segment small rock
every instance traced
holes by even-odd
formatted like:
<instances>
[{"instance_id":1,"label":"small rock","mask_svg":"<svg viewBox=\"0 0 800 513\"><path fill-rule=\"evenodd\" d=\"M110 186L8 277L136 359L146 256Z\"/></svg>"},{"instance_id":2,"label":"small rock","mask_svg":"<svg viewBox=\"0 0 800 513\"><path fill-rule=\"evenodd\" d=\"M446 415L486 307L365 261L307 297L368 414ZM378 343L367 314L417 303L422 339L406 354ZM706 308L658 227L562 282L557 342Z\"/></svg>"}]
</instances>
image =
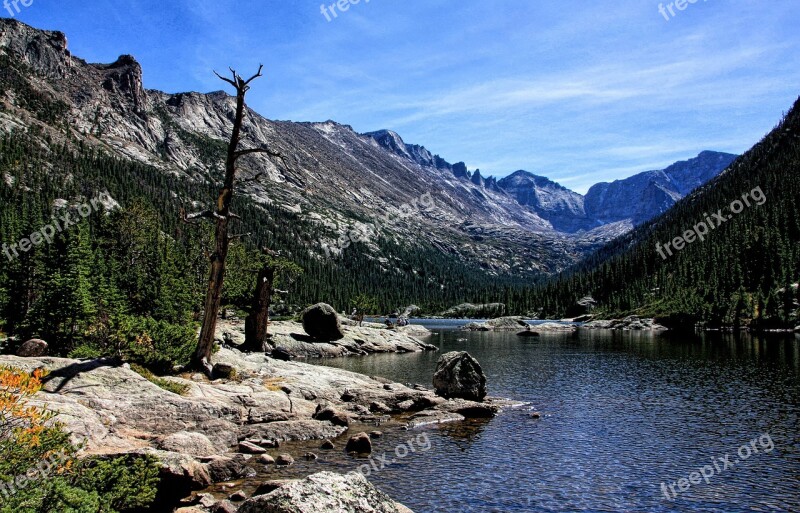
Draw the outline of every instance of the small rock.
<instances>
[{"instance_id":1,"label":"small rock","mask_svg":"<svg viewBox=\"0 0 800 513\"><path fill-rule=\"evenodd\" d=\"M274 359L281 361L291 361L293 357L292 353L286 349L282 347L278 347L271 351L270 356Z\"/></svg>"},{"instance_id":2,"label":"small rock","mask_svg":"<svg viewBox=\"0 0 800 513\"><path fill-rule=\"evenodd\" d=\"M534 419L538 419L542 416L541 415L539 412L535 412L535 411L531 413L530 417Z\"/></svg>"},{"instance_id":3,"label":"small rock","mask_svg":"<svg viewBox=\"0 0 800 513\"><path fill-rule=\"evenodd\" d=\"M403 411L408 411L414 408L415 403L413 402L415 401L408 399L410 400L403 401L397 404L398 409L402 410Z\"/></svg>"},{"instance_id":4,"label":"small rock","mask_svg":"<svg viewBox=\"0 0 800 513\"><path fill-rule=\"evenodd\" d=\"M212 375L214 380L221 379L234 379L236 376L236 371L233 366L223 363L217 363L213 366Z\"/></svg>"},{"instance_id":5,"label":"small rock","mask_svg":"<svg viewBox=\"0 0 800 513\"><path fill-rule=\"evenodd\" d=\"M271 456L267 454L263 454L259 456L259 463L263 464L264 465L270 465L275 464L275 459Z\"/></svg>"},{"instance_id":6,"label":"small rock","mask_svg":"<svg viewBox=\"0 0 800 513\"><path fill-rule=\"evenodd\" d=\"M389 413L393 410L384 403L377 401L372 401L369 406L369 410L374 413Z\"/></svg>"},{"instance_id":7,"label":"small rock","mask_svg":"<svg viewBox=\"0 0 800 513\"><path fill-rule=\"evenodd\" d=\"M335 444L330 440L325 440L320 447L321 450L331 450L335 449Z\"/></svg>"},{"instance_id":8,"label":"small rock","mask_svg":"<svg viewBox=\"0 0 800 513\"><path fill-rule=\"evenodd\" d=\"M315 413L312 417L313 419L321 421L329 421L336 426L349 427L349 419L343 414L335 410L332 406L319 404L317 407Z\"/></svg>"},{"instance_id":9,"label":"small rock","mask_svg":"<svg viewBox=\"0 0 800 513\"><path fill-rule=\"evenodd\" d=\"M366 407L362 405L356 404L351 406L351 410L357 414L360 415L368 415L371 411Z\"/></svg>"},{"instance_id":10,"label":"small rock","mask_svg":"<svg viewBox=\"0 0 800 513\"><path fill-rule=\"evenodd\" d=\"M267 452L264 448L251 442L247 441L239 442L239 452L246 454L263 454Z\"/></svg>"},{"instance_id":11,"label":"small rock","mask_svg":"<svg viewBox=\"0 0 800 513\"><path fill-rule=\"evenodd\" d=\"M345 450L348 453L371 454L372 450L372 444L370 438L366 433L362 432L352 436L348 441Z\"/></svg>"},{"instance_id":12,"label":"small rock","mask_svg":"<svg viewBox=\"0 0 800 513\"><path fill-rule=\"evenodd\" d=\"M194 381L198 382L202 382L206 381L206 376L200 373L196 373L191 376L191 380Z\"/></svg>"},{"instance_id":13,"label":"small rock","mask_svg":"<svg viewBox=\"0 0 800 513\"><path fill-rule=\"evenodd\" d=\"M244 464L244 458L240 459L220 456L216 456L211 458L210 462L206 464L206 468L213 482L217 483L237 480L256 476L256 471Z\"/></svg>"},{"instance_id":14,"label":"small rock","mask_svg":"<svg viewBox=\"0 0 800 513\"><path fill-rule=\"evenodd\" d=\"M286 485L298 481L293 479L284 479L282 480L272 480L264 482L257 488L253 494L253 497L256 497L268 494L276 490L281 487Z\"/></svg>"},{"instance_id":15,"label":"small rock","mask_svg":"<svg viewBox=\"0 0 800 513\"><path fill-rule=\"evenodd\" d=\"M318 459L318 455L314 454L316 453L309 452L305 454L304 457L307 461L314 461Z\"/></svg>"},{"instance_id":16,"label":"small rock","mask_svg":"<svg viewBox=\"0 0 800 513\"><path fill-rule=\"evenodd\" d=\"M276 460L276 464L279 466L290 466L294 464L294 460L292 456L288 454L283 454L278 456Z\"/></svg>"},{"instance_id":17,"label":"small rock","mask_svg":"<svg viewBox=\"0 0 800 513\"><path fill-rule=\"evenodd\" d=\"M228 500L224 500L215 504L211 509L211 513L236 513L238 509L233 503Z\"/></svg>"},{"instance_id":18,"label":"small rock","mask_svg":"<svg viewBox=\"0 0 800 513\"><path fill-rule=\"evenodd\" d=\"M208 493L203 493L198 495L199 501L199 505L205 508L209 508L216 504L216 500L212 494Z\"/></svg>"},{"instance_id":19,"label":"small rock","mask_svg":"<svg viewBox=\"0 0 800 513\"><path fill-rule=\"evenodd\" d=\"M16 352L16 356L21 357L26 357L31 358L45 356L48 350L48 345L44 340L36 339L32 339L23 343Z\"/></svg>"},{"instance_id":20,"label":"small rock","mask_svg":"<svg viewBox=\"0 0 800 513\"><path fill-rule=\"evenodd\" d=\"M219 453L210 440L204 435L200 433L183 432L179 432L168 436L158 441L157 445L159 449L177 453L188 454L193 456L202 457L212 456Z\"/></svg>"},{"instance_id":21,"label":"small rock","mask_svg":"<svg viewBox=\"0 0 800 513\"><path fill-rule=\"evenodd\" d=\"M241 502L246 500L249 498L246 493L242 490L240 490L230 495L229 499L234 502Z\"/></svg>"},{"instance_id":22,"label":"small rock","mask_svg":"<svg viewBox=\"0 0 800 513\"><path fill-rule=\"evenodd\" d=\"M371 439L377 439L382 438L383 434L381 431L372 431L369 435Z\"/></svg>"}]
</instances>

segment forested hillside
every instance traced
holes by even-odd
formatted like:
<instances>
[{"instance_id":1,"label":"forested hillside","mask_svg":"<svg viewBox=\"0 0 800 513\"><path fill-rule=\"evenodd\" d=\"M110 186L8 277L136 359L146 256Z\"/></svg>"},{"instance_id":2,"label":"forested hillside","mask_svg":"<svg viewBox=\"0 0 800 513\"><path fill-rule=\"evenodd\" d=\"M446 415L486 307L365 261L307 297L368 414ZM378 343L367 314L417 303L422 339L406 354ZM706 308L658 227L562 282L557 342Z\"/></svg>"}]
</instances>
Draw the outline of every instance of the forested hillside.
<instances>
[{"instance_id":1,"label":"forested hillside","mask_svg":"<svg viewBox=\"0 0 800 513\"><path fill-rule=\"evenodd\" d=\"M680 202L667 213L607 245L576 268L531 291L524 299L525 304L540 305L548 315L564 315L578 298L590 294L598 301L601 313L608 315L636 314L661 317L674 325L692 326L691 321L735 325L745 323L762 327L793 327L797 320L800 272L800 107L799 100L776 128L721 175ZM703 241L697 239L669 255L663 246L708 219L714 223ZM740 214L731 213L731 204L746 195L750 205L734 205L734 212L743 206ZM753 201L751 193L755 190L763 192L764 201ZM713 214L721 212L725 220L721 223Z\"/></svg>"},{"instance_id":2,"label":"forested hillside","mask_svg":"<svg viewBox=\"0 0 800 513\"><path fill-rule=\"evenodd\" d=\"M186 326L200 310L207 280L208 228L180 223L180 197L213 198L216 190L213 184L186 181L147 166L114 158L80 146L78 151L50 144L42 133L25 132L4 136L0 141L0 238L5 244L0 260L0 317L4 331L27 336L38 335L73 348L87 341L125 315ZM238 230L249 235L236 245L226 281L224 304L239 309L249 304L259 258L256 248L265 246L281 251L283 256L302 268L302 274L290 283L277 283L278 288L286 289L284 311L293 311L320 300L328 301L342 310L351 308L350 300L361 292L377 297L380 313L415 302L432 312L464 300L482 301L498 293L479 269L458 268L436 251L411 251L389 240L381 240L385 254L397 255L395 265L404 272L384 268L382 261L363 256L366 252L351 250L346 259L316 260L305 250L318 235L319 228L282 209L259 205L240 195L235 201L236 212L243 218ZM77 223L54 235L52 244L43 243L23 251L15 244L69 213ZM76 208L105 192L120 205L112 210L100 209L84 219Z\"/></svg>"}]
</instances>

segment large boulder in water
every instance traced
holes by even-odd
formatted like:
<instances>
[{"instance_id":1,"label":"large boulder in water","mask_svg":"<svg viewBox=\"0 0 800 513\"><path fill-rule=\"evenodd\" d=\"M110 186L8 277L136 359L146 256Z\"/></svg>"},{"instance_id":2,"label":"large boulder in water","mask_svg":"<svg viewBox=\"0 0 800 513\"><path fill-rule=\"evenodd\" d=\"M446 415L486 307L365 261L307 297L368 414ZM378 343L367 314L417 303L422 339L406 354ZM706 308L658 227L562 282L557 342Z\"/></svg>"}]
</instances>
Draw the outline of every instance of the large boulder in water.
<instances>
[{"instance_id":1,"label":"large boulder in water","mask_svg":"<svg viewBox=\"0 0 800 513\"><path fill-rule=\"evenodd\" d=\"M44 340L36 339L31 339L22 344L16 352L16 356L31 358L45 356L48 350L48 345Z\"/></svg>"},{"instance_id":2,"label":"large boulder in water","mask_svg":"<svg viewBox=\"0 0 800 513\"><path fill-rule=\"evenodd\" d=\"M301 314L303 327L307 334L316 340L325 342L339 340L344 337L340 321L337 313L330 305L323 303L319 303L308 308Z\"/></svg>"},{"instance_id":3,"label":"large boulder in water","mask_svg":"<svg viewBox=\"0 0 800 513\"><path fill-rule=\"evenodd\" d=\"M395 502L387 495L376 488L360 472L353 472L343 475L330 472L322 472L298 481L289 482L266 495L256 496L243 503L238 513L410 513L409 509Z\"/></svg>"},{"instance_id":4,"label":"large boulder in water","mask_svg":"<svg viewBox=\"0 0 800 513\"><path fill-rule=\"evenodd\" d=\"M527 328L529 325L524 321L522 317L502 317L486 321L485 325L492 330L497 331L515 331L521 328Z\"/></svg>"},{"instance_id":5,"label":"large boulder in water","mask_svg":"<svg viewBox=\"0 0 800 513\"><path fill-rule=\"evenodd\" d=\"M372 451L372 443L370 437L364 431L351 437L348 441L345 450L347 453L370 454Z\"/></svg>"},{"instance_id":6,"label":"large boulder in water","mask_svg":"<svg viewBox=\"0 0 800 513\"><path fill-rule=\"evenodd\" d=\"M441 356L437 364L437 368L433 378L433 385L437 394L446 398L460 398L475 401L482 401L486 396L486 378L478 361L466 352L451 352Z\"/></svg>"}]
</instances>

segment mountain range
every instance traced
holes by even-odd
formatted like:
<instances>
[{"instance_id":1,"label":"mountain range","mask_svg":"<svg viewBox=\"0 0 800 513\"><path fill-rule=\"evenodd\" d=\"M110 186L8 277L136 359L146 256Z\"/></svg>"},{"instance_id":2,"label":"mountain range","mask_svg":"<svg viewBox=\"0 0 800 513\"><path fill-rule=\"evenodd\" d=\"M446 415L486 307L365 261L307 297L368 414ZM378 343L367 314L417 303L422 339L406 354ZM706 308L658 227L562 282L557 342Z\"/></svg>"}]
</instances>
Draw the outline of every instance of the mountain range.
<instances>
[{"instance_id":1,"label":"mountain range","mask_svg":"<svg viewBox=\"0 0 800 513\"><path fill-rule=\"evenodd\" d=\"M434 251L460 265L473 265L491 276L534 277L561 271L611 240L659 214L728 167L737 156L709 151L663 170L646 172L611 183L596 183L584 197L547 178L522 170L500 179L470 170L463 161L452 164L421 146L405 143L397 133L385 130L363 134L335 121L315 122L272 121L249 110L243 131L243 147L267 147L282 158L255 155L242 159L240 192L262 208L278 208L316 227L306 249L314 257L347 257L347 242L357 232L364 248L380 266L399 267L379 242L385 237L403 246ZM133 57L125 54L110 64L91 64L71 54L64 33L36 29L9 18L0 20L0 129L7 132L27 130L43 144L88 148L151 167L191 183L219 183L235 100L225 92L172 94L143 88L143 69ZM203 209L212 198L175 196L174 200L193 209ZM381 217L391 220L378 226L374 220Z\"/></svg>"}]
</instances>

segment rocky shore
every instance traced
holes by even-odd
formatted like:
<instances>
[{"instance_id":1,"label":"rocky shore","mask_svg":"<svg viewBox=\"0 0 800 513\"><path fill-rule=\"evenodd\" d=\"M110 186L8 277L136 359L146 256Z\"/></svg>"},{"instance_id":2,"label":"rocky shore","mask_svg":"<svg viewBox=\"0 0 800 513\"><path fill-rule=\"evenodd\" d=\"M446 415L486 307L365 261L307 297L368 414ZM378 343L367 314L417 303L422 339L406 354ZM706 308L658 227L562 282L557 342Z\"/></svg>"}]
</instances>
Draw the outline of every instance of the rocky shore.
<instances>
[{"instance_id":1,"label":"rocky shore","mask_svg":"<svg viewBox=\"0 0 800 513\"><path fill-rule=\"evenodd\" d=\"M602 329L624 331L665 331L669 329L658 324L653 319L645 318L641 318L637 316L630 316L623 319L605 320L596 320L588 322L582 325L581 328L586 329Z\"/></svg>"},{"instance_id":2,"label":"rocky shore","mask_svg":"<svg viewBox=\"0 0 800 513\"><path fill-rule=\"evenodd\" d=\"M150 454L162 462L160 497L168 504L217 483L253 477L256 464L289 463L302 454L280 454L281 462L265 454L287 442L307 440L331 440L343 448L351 427L399 418L410 429L433 423L462 421L467 418L494 417L504 402L490 399L479 402L458 398L446 399L420 386L409 386L333 368L292 361L280 361L261 354L246 354L225 346L214 355L214 362L231 366L231 379L209 381L199 373L163 378L186 388L183 396L161 389L117 360L78 360L44 357L0 356L0 364L28 371L43 367L49 371L43 390L30 403L58 413L58 419L87 455ZM317 477L302 485L318 490L326 482L352 485L369 495L373 490L349 474L345 484L330 476ZM182 513L237 511L215 503L193 505ZM244 509L244 511L335 511L307 509L264 509ZM387 506L373 511L409 511L399 506ZM290 489L280 493L306 494L302 489ZM369 511L365 509L344 509L340 511ZM360 332L350 328L351 335Z\"/></svg>"},{"instance_id":3,"label":"rocky shore","mask_svg":"<svg viewBox=\"0 0 800 513\"><path fill-rule=\"evenodd\" d=\"M502 317L482 322L472 322L462 327L462 330L469 331L519 332L522 330L540 332L573 332L578 328L572 324L556 322L547 322L535 325L532 325L525 321L524 317L513 316L511 317Z\"/></svg>"},{"instance_id":4,"label":"rocky shore","mask_svg":"<svg viewBox=\"0 0 800 513\"><path fill-rule=\"evenodd\" d=\"M343 336L337 340L320 341L308 335L301 323L292 321L274 321L270 323L269 329L271 336L268 349L287 358L329 358L366 355L380 353L403 353L439 350L436 346L421 341L418 337L426 337L432 333L424 327L412 325L388 329L384 324L365 323L360 327L353 321L340 317L340 328ZM217 328L216 339L218 343L235 348L245 342L244 322L239 320L220 320Z\"/></svg>"}]
</instances>

